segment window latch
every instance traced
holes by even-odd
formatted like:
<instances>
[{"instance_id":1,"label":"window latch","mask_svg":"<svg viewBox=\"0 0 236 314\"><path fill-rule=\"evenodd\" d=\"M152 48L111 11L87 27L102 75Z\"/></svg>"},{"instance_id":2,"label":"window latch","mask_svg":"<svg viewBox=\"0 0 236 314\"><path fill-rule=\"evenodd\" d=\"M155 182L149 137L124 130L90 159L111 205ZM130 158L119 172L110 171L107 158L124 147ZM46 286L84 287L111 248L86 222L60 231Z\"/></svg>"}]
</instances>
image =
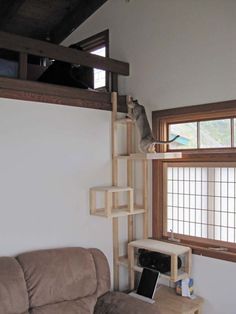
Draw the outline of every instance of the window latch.
<instances>
[{"instance_id":1,"label":"window latch","mask_svg":"<svg viewBox=\"0 0 236 314\"><path fill-rule=\"evenodd\" d=\"M171 237L167 239L170 241L176 242L180 242L180 239L175 238L174 234L173 229L170 229L171 235Z\"/></svg>"}]
</instances>

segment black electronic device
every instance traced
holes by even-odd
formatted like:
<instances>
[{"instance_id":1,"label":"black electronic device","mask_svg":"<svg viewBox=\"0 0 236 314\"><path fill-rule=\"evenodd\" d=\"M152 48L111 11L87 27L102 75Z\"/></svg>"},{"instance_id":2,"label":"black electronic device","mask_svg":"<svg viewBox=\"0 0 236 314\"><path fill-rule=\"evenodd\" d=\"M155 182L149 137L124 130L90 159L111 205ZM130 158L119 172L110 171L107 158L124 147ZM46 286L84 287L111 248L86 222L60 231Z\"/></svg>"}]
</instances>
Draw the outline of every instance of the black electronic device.
<instances>
[{"instance_id":1,"label":"black electronic device","mask_svg":"<svg viewBox=\"0 0 236 314\"><path fill-rule=\"evenodd\" d=\"M156 270L147 268L143 268L143 269L136 293L139 295L152 299L154 297L160 272Z\"/></svg>"},{"instance_id":2,"label":"black electronic device","mask_svg":"<svg viewBox=\"0 0 236 314\"><path fill-rule=\"evenodd\" d=\"M154 252L143 249L139 249L138 254L138 261L140 266L143 267L154 269L162 273L166 273L170 272L171 268L171 256L157 252ZM182 264L180 257L178 257L178 269L181 268Z\"/></svg>"}]
</instances>

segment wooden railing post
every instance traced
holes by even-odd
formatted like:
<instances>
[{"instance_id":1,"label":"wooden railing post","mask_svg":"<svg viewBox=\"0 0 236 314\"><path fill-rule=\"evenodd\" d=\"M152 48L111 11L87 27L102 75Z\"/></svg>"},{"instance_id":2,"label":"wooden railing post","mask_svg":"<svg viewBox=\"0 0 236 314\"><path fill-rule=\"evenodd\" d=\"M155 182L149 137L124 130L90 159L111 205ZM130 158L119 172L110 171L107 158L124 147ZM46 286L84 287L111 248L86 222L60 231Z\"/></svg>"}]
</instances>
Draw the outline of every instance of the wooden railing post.
<instances>
[{"instance_id":1,"label":"wooden railing post","mask_svg":"<svg viewBox=\"0 0 236 314\"><path fill-rule=\"evenodd\" d=\"M25 80L27 79L27 75L28 59L28 54L24 52L20 52L19 55L19 62L18 77L21 79Z\"/></svg>"},{"instance_id":2,"label":"wooden railing post","mask_svg":"<svg viewBox=\"0 0 236 314\"><path fill-rule=\"evenodd\" d=\"M118 92L118 77L117 73L111 73L111 91L114 92Z\"/></svg>"}]
</instances>

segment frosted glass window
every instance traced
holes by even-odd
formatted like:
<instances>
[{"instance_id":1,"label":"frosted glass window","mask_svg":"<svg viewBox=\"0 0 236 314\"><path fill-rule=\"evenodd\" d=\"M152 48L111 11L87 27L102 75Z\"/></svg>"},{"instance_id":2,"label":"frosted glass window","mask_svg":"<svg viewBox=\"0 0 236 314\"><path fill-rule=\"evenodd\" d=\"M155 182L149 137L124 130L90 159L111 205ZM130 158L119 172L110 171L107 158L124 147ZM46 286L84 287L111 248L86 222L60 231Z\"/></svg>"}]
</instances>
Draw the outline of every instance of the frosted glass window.
<instances>
[{"instance_id":1,"label":"frosted glass window","mask_svg":"<svg viewBox=\"0 0 236 314\"><path fill-rule=\"evenodd\" d=\"M171 167L167 166L167 201L168 205L167 210L167 227L169 232L171 228L175 233L231 242L236 242L236 168L230 167L181 167ZM184 187L180 189L179 186Z\"/></svg>"}]
</instances>

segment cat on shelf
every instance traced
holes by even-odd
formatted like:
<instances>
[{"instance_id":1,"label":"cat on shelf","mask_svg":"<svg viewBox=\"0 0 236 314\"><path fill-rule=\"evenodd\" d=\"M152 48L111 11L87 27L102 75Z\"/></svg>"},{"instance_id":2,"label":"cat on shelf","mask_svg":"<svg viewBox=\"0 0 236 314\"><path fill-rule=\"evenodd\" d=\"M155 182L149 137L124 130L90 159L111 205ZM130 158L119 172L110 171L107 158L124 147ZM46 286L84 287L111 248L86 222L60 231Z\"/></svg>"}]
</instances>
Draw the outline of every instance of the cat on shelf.
<instances>
[{"instance_id":1,"label":"cat on shelf","mask_svg":"<svg viewBox=\"0 0 236 314\"><path fill-rule=\"evenodd\" d=\"M138 130L140 136L139 149L142 153L156 153L156 144L167 144L172 142L176 140L179 136L179 135L175 136L173 139L166 141L159 141L155 139L152 133L152 131L149 124L144 106L140 105L137 100L135 100L131 99L131 100L128 104L128 117L133 120Z\"/></svg>"}]
</instances>

